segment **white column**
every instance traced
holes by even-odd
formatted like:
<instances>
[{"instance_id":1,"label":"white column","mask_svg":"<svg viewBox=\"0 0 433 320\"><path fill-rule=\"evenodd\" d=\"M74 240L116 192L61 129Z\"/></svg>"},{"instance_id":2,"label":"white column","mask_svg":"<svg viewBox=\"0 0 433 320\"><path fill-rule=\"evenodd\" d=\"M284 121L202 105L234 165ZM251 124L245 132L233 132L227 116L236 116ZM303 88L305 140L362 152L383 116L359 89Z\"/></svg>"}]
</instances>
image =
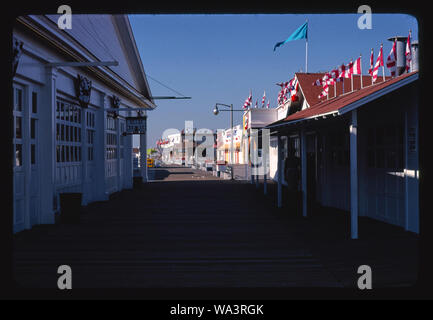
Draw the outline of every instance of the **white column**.
<instances>
[{"instance_id":1,"label":"white column","mask_svg":"<svg viewBox=\"0 0 433 320\"><path fill-rule=\"evenodd\" d=\"M305 129L303 128L302 127L300 136L301 148L301 176L302 198L302 204L303 216L306 217L307 215L307 161L307 147Z\"/></svg>"},{"instance_id":2,"label":"white column","mask_svg":"<svg viewBox=\"0 0 433 320\"><path fill-rule=\"evenodd\" d=\"M87 118L86 109L82 107L81 112L81 146L82 149L81 154L82 176L82 204L87 206L88 200L88 189L89 191L88 178L87 180L88 175L87 171L88 167L88 157L87 124Z\"/></svg>"},{"instance_id":3,"label":"white column","mask_svg":"<svg viewBox=\"0 0 433 320\"><path fill-rule=\"evenodd\" d=\"M133 166L132 161L133 161L132 157L133 139L133 135L127 135L125 136L124 137L124 170L125 174L124 181L124 187L130 190L133 186ZM129 110L127 116L131 116Z\"/></svg>"},{"instance_id":4,"label":"white column","mask_svg":"<svg viewBox=\"0 0 433 320\"><path fill-rule=\"evenodd\" d=\"M282 207L282 179L283 175L282 170L283 170L282 161L283 148L281 136L278 136L277 157L277 207L280 208Z\"/></svg>"},{"instance_id":5,"label":"white column","mask_svg":"<svg viewBox=\"0 0 433 320\"><path fill-rule=\"evenodd\" d=\"M357 110L353 110L351 114L350 135L350 184L351 206L351 239L358 239L358 178L357 139Z\"/></svg>"},{"instance_id":6,"label":"white column","mask_svg":"<svg viewBox=\"0 0 433 320\"><path fill-rule=\"evenodd\" d=\"M143 183L148 181L147 170L147 130L146 128L146 133L140 135L140 164L142 179Z\"/></svg>"},{"instance_id":7,"label":"white column","mask_svg":"<svg viewBox=\"0 0 433 320\"><path fill-rule=\"evenodd\" d=\"M51 67L46 67L46 84L43 99L44 102L39 110L40 114L40 133L39 137L40 141L39 147L39 151L43 159L39 164L40 170L40 190L41 210L39 219L39 223L44 224L54 224L54 218L53 205L55 194L55 183L56 155L55 151L56 145L56 120L55 116L56 108L56 88L57 70Z\"/></svg>"},{"instance_id":8,"label":"white column","mask_svg":"<svg viewBox=\"0 0 433 320\"><path fill-rule=\"evenodd\" d=\"M259 186L259 178L258 157L259 136L259 134L258 129L251 129L251 135L250 133L251 139L251 156L252 170L252 174L255 180L256 188L260 187Z\"/></svg>"},{"instance_id":9,"label":"white column","mask_svg":"<svg viewBox=\"0 0 433 320\"><path fill-rule=\"evenodd\" d=\"M252 149L252 144L251 131L249 131L247 135L247 141L248 149L246 152L246 162L249 168L250 172L250 183L252 184L254 183L254 179L252 167L253 162L252 153L253 147Z\"/></svg>"},{"instance_id":10,"label":"white column","mask_svg":"<svg viewBox=\"0 0 433 320\"><path fill-rule=\"evenodd\" d=\"M108 200L108 196L105 192L106 186L105 181L106 159L105 161L106 153L105 137L106 123L106 113L105 108L106 94L101 92L100 95L100 107L95 113L95 130L94 153L95 172L96 186L95 199L98 201Z\"/></svg>"},{"instance_id":11,"label":"white column","mask_svg":"<svg viewBox=\"0 0 433 320\"><path fill-rule=\"evenodd\" d=\"M31 110L32 106L32 87L27 85L24 90L23 94L22 119L22 143L22 160L24 172L24 177L25 181L24 188L24 229L31 229L30 220L30 199L31 189L30 189L32 177L31 162L30 131L31 122L30 117Z\"/></svg>"},{"instance_id":12,"label":"white column","mask_svg":"<svg viewBox=\"0 0 433 320\"><path fill-rule=\"evenodd\" d=\"M120 127L120 122L119 118L117 118L115 119L116 123L116 131L117 141L116 139L117 155L116 159L117 161L116 165L117 177L117 191L120 191L122 188L122 183L123 173L121 172L121 168L120 161L121 163L120 146L120 134L121 136Z\"/></svg>"},{"instance_id":13,"label":"white column","mask_svg":"<svg viewBox=\"0 0 433 320\"><path fill-rule=\"evenodd\" d=\"M264 186L264 193L266 196L267 192L267 178L269 171L269 162L270 142L270 133L269 129L262 129L262 157Z\"/></svg>"}]
</instances>

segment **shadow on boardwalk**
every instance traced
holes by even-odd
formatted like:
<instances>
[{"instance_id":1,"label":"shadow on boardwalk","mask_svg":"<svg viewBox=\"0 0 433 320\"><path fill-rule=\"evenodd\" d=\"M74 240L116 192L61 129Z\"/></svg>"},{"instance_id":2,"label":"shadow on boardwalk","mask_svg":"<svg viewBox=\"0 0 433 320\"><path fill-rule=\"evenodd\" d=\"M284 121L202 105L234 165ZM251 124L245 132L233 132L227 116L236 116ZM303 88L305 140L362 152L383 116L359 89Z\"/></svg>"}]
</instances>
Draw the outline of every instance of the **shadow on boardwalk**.
<instances>
[{"instance_id":1,"label":"shadow on boardwalk","mask_svg":"<svg viewBox=\"0 0 433 320\"><path fill-rule=\"evenodd\" d=\"M185 168L175 167L157 169L158 180L144 185L141 189L125 190L113 196L110 201L90 204L82 211L82 222L78 225L39 226L15 235L15 280L22 287L57 287L57 266L64 264L70 265L73 271L74 288L120 288L249 287L253 288L302 287L355 287L358 278L357 269L359 265L369 265L373 271L373 287L406 286L416 282L418 247L418 237L399 228L369 219L360 219L360 240L350 240L348 214L332 209L322 209L307 219L284 208L275 208L275 185L269 184L269 194L264 197L261 190L248 183L226 181L213 177L211 173Z\"/></svg>"}]
</instances>

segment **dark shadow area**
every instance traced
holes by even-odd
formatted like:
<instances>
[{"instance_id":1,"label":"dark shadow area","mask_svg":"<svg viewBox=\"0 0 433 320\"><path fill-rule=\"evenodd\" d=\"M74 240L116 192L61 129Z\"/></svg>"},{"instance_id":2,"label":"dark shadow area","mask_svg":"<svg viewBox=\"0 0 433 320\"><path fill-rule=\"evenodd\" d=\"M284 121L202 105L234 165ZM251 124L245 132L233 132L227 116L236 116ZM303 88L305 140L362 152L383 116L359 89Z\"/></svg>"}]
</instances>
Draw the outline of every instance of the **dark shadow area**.
<instances>
[{"instance_id":1,"label":"dark shadow area","mask_svg":"<svg viewBox=\"0 0 433 320\"><path fill-rule=\"evenodd\" d=\"M89 204L77 225L63 225L41 226L14 236L15 282L24 287L57 287L56 268L67 261L74 271L74 288L108 287L113 288L170 288L203 287L213 288L254 287L355 287L359 276L356 271L359 266L366 264L372 267L375 288L394 286L407 286L415 283L417 276L418 237L394 226L367 218L359 218L360 240L350 240L350 220L347 212L329 208L323 208L310 217L304 218L301 213L290 212L289 202L281 209L276 208L276 183L268 183L268 196L263 196L263 183L258 189L254 184L219 179L211 180L168 181L143 184L142 188L121 191L108 201ZM160 168L163 174L172 174L167 168ZM192 170L198 175L200 170Z\"/></svg>"}]
</instances>

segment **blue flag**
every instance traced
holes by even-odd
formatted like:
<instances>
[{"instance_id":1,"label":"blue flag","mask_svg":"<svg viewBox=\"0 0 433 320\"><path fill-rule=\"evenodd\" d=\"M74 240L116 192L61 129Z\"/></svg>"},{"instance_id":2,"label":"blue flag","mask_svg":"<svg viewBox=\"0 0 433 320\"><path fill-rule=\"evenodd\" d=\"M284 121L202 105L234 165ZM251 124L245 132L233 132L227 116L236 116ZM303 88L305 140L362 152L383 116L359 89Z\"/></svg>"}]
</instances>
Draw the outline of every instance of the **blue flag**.
<instances>
[{"instance_id":1,"label":"blue flag","mask_svg":"<svg viewBox=\"0 0 433 320\"><path fill-rule=\"evenodd\" d=\"M285 41L279 42L274 46L274 52L276 48L290 41L302 39L307 39L307 36L308 22L306 22L302 25L291 34Z\"/></svg>"}]
</instances>

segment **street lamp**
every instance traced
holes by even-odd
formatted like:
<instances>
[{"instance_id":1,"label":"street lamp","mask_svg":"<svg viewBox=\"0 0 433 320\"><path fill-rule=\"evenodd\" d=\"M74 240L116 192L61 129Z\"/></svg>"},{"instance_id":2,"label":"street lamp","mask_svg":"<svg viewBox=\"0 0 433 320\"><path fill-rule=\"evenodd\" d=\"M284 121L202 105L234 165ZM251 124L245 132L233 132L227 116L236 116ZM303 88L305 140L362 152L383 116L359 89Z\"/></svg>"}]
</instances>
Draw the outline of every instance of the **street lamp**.
<instances>
[{"instance_id":1,"label":"street lamp","mask_svg":"<svg viewBox=\"0 0 433 320\"><path fill-rule=\"evenodd\" d=\"M233 144L233 113L234 111L239 112L243 112L246 110L234 110L232 104L228 105L219 103L216 103L214 108L213 111L214 115L218 115L220 111L230 111L230 118L231 138L231 149L230 164L233 165L234 160L234 156L233 151L234 153ZM218 106L228 107L230 109L228 110L219 110ZM233 168L232 166L231 175L231 180L233 180Z\"/></svg>"}]
</instances>

